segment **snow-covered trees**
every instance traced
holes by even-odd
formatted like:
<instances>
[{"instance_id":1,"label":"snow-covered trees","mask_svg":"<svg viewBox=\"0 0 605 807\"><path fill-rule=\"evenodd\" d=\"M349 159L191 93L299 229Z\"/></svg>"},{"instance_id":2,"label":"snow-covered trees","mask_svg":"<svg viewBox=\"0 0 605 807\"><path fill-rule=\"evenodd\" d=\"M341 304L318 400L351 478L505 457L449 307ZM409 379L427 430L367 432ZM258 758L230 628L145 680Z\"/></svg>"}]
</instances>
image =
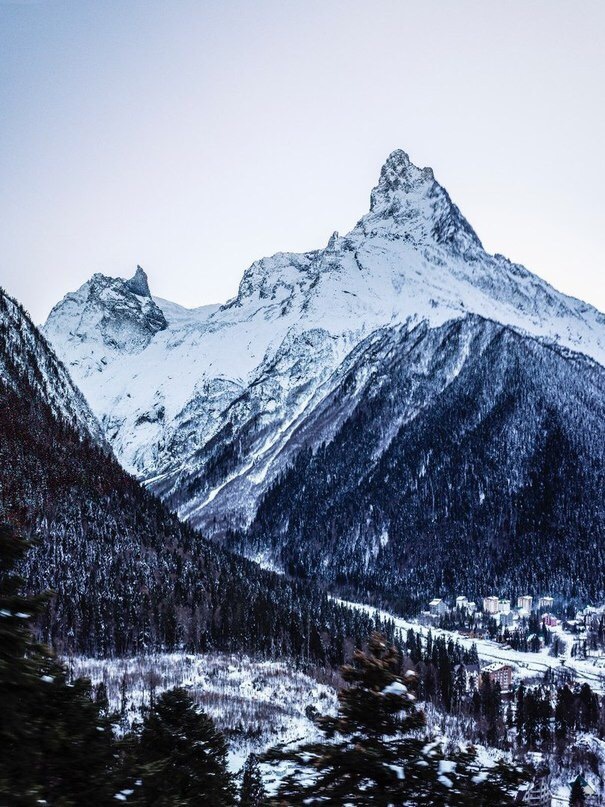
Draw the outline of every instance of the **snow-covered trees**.
<instances>
[{"instance_id":1,"label":"snow-covered trees","mask_svg":"<svg viewBox=\"0 0 605 807\"><path fill-rule=\"evenodd\" d=\"M367 652L356 651L353 664L343 667L342 674L347 685L340 691L338 715L318 717L317 724L325 735L325 741L304 744L294 749L279 747L269 752L265 759L290 763L294 768L282 781L274 804L303 805L339 804L356 805L416 805L467 805L471 799L474 805L513 804L509 789L524 778L522 772L500 763L491 768L481 768L472 749L447 749L441 741L426 736L424 714L417 707L414 692L417 676L411 671L401 675L399 652L378 633L371 636Z\"/></svg>"}]
</instances>

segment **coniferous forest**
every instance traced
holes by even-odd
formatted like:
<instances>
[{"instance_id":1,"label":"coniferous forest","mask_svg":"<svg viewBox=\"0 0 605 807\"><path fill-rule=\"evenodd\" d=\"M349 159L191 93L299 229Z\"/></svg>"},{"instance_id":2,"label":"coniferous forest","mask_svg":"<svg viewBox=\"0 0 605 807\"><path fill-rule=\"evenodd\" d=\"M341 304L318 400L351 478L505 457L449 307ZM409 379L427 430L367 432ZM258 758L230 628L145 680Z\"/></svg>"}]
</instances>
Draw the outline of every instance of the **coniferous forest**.
<instances>
[{"instance_id":1,"label":"coniferous forest","mask_svg":"<svg viewBox=\"0 0 605 807\"><path fill-rule=\"evenodd\" d=\"M220 549L181 522L119 466L108 449L94 441L84 429L56 413L35 389L47 386L49 372L59 373L55 357L21 310L9 326L24 331L21 340L0 339L0 364L6 369L0 383L0 514L35 542L22 570L32 592L50 590L54 592L38 622L39 635L59 651L111 656L156 649L237 650L312 659L337 665L344 661L345 647L359 643L372 626L369 618L338 607L317 588L285 579ZM0 315L13 311L15 303L0 295ZM35 339L34 348L24 351L28 336Z\"/></svg>"},{"instance_id":2,"label":"coniferous forest","mask_svg":"<svg viewBox=\"0 0 605 807\"><path fill-rule=\"evenodd\" d=\"M376 804L419 804L465 805L471 797L480 805L512 804L511 788L529 779L529 772L519 765L484 768L472 749L455 753L422 736L425 720L423 711L416 706L416 673L402 668L402 654L379 633L372 634L366 651L356 650L351 664L343 667L342 674L348 686L340 691L338 716L318 715L315 719L326 740L290 749L276 748L265 755L265 762L286 761L296 765L283 781L274 799L266 794L255 758L248 759L239 784L226 768L227 742L209 717L198 709L184 688L165 691L144 711L142 723L119 738L112 732L119 716L110 712L103 684L93 689L87 679L68 680L65 669L48 648L34 640L30 625L44 607L46 597L19 594L23 581L15 571L30 545L6 525L0 526L0 694L2 753L0 757L0 798L3 805L55 804L67 807L106 805L122 800L135 805L211 805L221 807L239 805ZM311 768L311 778L302 771L305 766Z\"/></svg>"},{"instance_id":3,"label":"coniferous forest","mask_svg":"<svg viewBox=\"0 0 605 807\"><path fill-rule=\"evenodd\" d=\"M354 599L373 600L399 613L416 614L433 597L464 595L476 601L487 586L503 596L552 591L568 602L601 601L605 595L604 518L605 374L601 366L582 356L525 336L475 315L432 329L425 322L412 329L376 334L356 349L348 372L325 405L311 415L305 429L321 434L328 416L341 425L317 449L303 448L267 491L248 531L231 531L227 544L242 552L264 552L287 572L308 579L320 579Z\"/></svg>"}]
</instances>

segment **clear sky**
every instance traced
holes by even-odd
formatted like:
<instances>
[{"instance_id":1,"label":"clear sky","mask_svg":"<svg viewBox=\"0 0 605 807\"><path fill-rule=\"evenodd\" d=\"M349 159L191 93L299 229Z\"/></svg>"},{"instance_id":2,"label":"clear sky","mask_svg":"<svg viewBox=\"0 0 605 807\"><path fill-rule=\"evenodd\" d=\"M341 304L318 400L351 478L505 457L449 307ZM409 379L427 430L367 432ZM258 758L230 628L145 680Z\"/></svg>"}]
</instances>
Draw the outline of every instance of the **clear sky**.
<instances>
[{"instance_id":1,"label":"clear sky","mask_svg":"<svg viewBox=\"0 0 605 807\"><path fill-rule=\"evenodd\" d=\"M253 260L278 251L299 251L323 246L333 230L347 231L368 208L370 190L389 151L400 146L420 165L430 165L489 249L523 263L562 290L605 308L605 2L541 0L353 0L255 1L149 0L0 0L0 284L24 303L38 322L56 301L97 272L128 277L139 262L149 273L152 292L189 306L224 301L235 293L242 273Z\"/></svg>"}]
</instances>

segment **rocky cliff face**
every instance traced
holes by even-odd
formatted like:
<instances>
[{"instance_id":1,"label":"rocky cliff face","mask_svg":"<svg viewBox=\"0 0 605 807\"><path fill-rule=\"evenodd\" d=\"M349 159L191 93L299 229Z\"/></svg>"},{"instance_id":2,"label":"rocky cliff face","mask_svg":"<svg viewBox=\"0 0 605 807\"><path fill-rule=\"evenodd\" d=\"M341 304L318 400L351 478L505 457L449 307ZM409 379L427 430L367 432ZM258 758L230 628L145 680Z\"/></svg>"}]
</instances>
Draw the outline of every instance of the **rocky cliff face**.
<instances>
[{"instance_id":1,"label":"rocky cliff face","mask_svg":"<svg viewBox=\"0 0 605 807\"><path fill-rule=\"evenodd\" d=\"M432 330L476 314L531 339L579 352L605 365L605 317L589 305L561 294L523 267L485 252L472 228L428 169L415 167L404 152L396 151L387 159L371 197L370 210L345 237L335 233L324 248L303 254L281 253L255 262L244 274L237 297L226 304L190 310L150 297L146 279L140 271L130 282L97 275L54 307L44 330L83 391L122 464L142 478L185 518L213 533L251 524L261 498L302 449L315 450L333 435L340 421L333 423L325 408L354 360L383 332L410 332L421 323Z\"/></svg>"}]
</instances>

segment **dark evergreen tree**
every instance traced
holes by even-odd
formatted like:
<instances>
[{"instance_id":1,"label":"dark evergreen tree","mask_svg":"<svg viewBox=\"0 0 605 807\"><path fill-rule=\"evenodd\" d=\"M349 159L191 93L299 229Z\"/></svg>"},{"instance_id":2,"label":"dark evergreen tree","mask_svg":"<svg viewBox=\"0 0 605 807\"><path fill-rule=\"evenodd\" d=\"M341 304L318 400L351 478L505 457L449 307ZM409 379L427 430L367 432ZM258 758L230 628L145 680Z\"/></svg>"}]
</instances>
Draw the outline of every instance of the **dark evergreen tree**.
<instances>
[{"instance_id":1,"label":"dark evergreen tree","mask_svg":"<svg viewBox=\"0 0 605 807\"><path fill-rule=\"evenodd\" d=\"M597 725L599 714L598 696L593 692L589 684L585 683L581 687L578 696L579 715L581 726L585 731L589 731Z\"/></svg>"},{"instance_id":2,"label":"dark evergreen tree","mask_svg":"<svg viewBox=\"0 0 605 807\"><path fill-rule=\"evenodd\" d=\"M558 689L555 710L555 733L557 740L564 743L575 727L575 700L573 694L567 685Z\"/></svg>"},{"instance_id":3,"label":"dark evergreen tree","mask_svg":"<svg viewBox=\"0 0 605 807\"><path fill-rule=\"evenodd\" d=\"M43 607L46 596L24 597L19 593L22 582L13 567L23 559L29 545L4 524L0 528L0 716L0 803L4 805L59 804L63 807L108 804L113 792L115 754L111 722L93 699L90 682L80 679L68 685L65 668L55 660L48 649L34 640L31 631L31 621Z\"/></svg>"},{"instance_id":4,"label":"dark evergreen tree","mask_svg":"<svg viewBox=\"0 0 605 807\"><path fill-rule=\"evenodd\" d=\"M569 803L569 807L584 807L586 800L582 784L581 783L581 778L578 776L572 784L571 789Z\"/></svg>"},{"instance_id":5,"label":"dark evergreen tree","mask_svg":"<svg viewBox=\"0 0 605 807\"><path fill-rule=\"evenodd\" d=\"M372 634L367 652L356 651L353 665L343 667L342 674L347 685L339 694L339 708L337 716L318 717L317 724L326 736L326 742L308 743L294 749L279 747L269 752L265 758L270 761L287 761L295 765L294 771L282 780L277 796L270 804L307 805L397 805L437 806L513 804L509 789L523 780L523 772L500 764L490 769L481 770L473 751L446 751L440 743L423 736L424 713L416 707L414 692L417 676L410 671L400 676L400 653L379 634Z\"/></svg>"},{"instance_id":6,"label":"dark evergreen tree","mask_svg":"<svg viewBox=\"0 0 605 807\"><path fill-rule=\"evenodd\" d=\"M504 733L504 724L502 718L502 711L501 692L499 684L493 684L488 674L482 674L479 688L479 692L481 707L481 714L483 719L485 739L488 744L493 746L497 746Z\"/></svg>"},{"instance_id":7,"label":"dark evergreen tree","mask_svg":"<svg viewBox=\"0 0 605 807\"><path fill-rule=\"evenodd\" d=\"M239 803L240 807L263 807L267 801L267 795L263 783L259 765L256 755L250 754L247 759L243 770L242 783Z\"/></svg>"},{"instance_id":8,"label":"dark evergreen tree","mask_svg":"<svg viewBox=\"0 0 605 807\"><path fill-rule=\"evenodd\" d=\"M226 766L227 744L222 734L216 728L210 717L198 710L188 693L183 688L176 688L162 694L146 715L138 747L135 751L135 773L142 783L136 791L138 803L151 807L197 807L203 803L214 807L231 807L235 802L235 787Z\"/></svg>"}]
</instances>

